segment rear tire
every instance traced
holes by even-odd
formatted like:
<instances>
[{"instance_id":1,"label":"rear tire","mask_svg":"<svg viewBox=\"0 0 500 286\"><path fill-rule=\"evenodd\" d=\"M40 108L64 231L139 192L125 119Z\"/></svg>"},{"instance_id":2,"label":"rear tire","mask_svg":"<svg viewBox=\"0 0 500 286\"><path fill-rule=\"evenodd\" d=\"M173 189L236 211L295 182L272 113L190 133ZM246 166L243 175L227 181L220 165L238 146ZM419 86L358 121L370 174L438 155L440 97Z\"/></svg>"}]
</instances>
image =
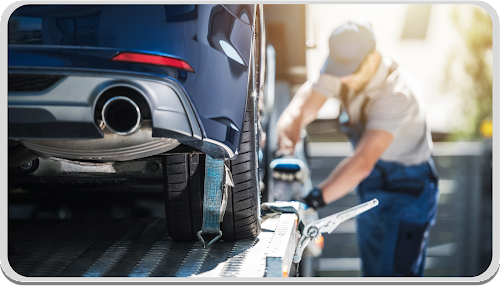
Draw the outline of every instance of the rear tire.
<instances>
[{"instance_id":1,"label":"rear tire","mask_svg":"<svg viewBox=\"0 0 500 286\"><path fill-rule=\"evenodd\" d=\"M176 241L195 241L197 232L201 229L203 214L203 194L205 155L199 154L182 154L178 155L171 155L163 157L163 169L165 204L165 209L168 231L171 238Z\"/></svg>"},{"instance_id":2,"label":"rear tire","mask_svg":"<svg viewBox=\"0 0 500 286\"><path fill-rule=\"evenodd\" d=\"M229 191L228 203L221 228L223 234L222 239L226 241L233 241L245 239L253 239L257 237L261 230L260 221L260 193L257 163L257 146L258 142L255 130L255 109L253 97L248 97L244 123L239 152L237 158L228 162L232 175L235 186Z\"/></svg>"},{"instance_id":3,"label":"rear tire","mask_svg":"<svg viewBox=\"0 0 500 286\"><path fill-rule=\"evenodd\" d=\"M235 241L245 239L255 239L261 231L260 216L260 206L261 200L258 164L259 141L257 123L258 119L256 101L253 95L260 91L261 45L261 24L262 16L259 12L255 22L258 33L255 37L253 45L251 73L249 79L247 100L239 152L238 156L233 160L224 162L230 168L235 186L228 191L228 200L225 214L221 223L222 239L226 241ZM205 155L175 155L165 156L164 167L165 205L168 229L172 239L179 241L197 241L196 233L201 229L203 217L203 203L205 164Z\"/></svg>"},{"instance_id":4,"label":"rear tire","mask_svg":"<svg viewBox=\"0 0 500 286\"><path fill-rule=\"evenodd\" d=\"M232 161L227 160L225 164L230 168L235 186L228 191L228 200L225 215L221 223L222 239L226 241L232 241L256 238L260 232L260 191L256 160L257 156L257 144L255 128L255 111L253 97L248 97L245 115L245 120L240 143L239 155ZM174 241L197 241L197 232L201 229L203 218L203 198L204 190L205 154L181 154L165 156L163 162L165 201L165 208L168 232Z\"/></svg>"}]
</instances>

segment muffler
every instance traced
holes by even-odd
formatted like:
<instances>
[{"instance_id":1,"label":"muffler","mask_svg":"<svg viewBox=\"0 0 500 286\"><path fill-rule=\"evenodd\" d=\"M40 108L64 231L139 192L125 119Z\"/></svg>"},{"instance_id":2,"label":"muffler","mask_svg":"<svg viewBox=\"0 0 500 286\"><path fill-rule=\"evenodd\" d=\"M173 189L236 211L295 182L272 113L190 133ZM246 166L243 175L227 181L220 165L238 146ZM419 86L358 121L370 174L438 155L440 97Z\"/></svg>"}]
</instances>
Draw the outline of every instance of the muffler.
<instances>
[{"instance_id":1,"label":"muffler","mask_svg":"<svg viewBox=\"0 0 500 286\"><path fill-rule=\"evenodd\" d=\"M119 135L129 135L135 132L140 128L142 119L140 110L138 106L134 101L127 97L123 96L115 96L108 100L104 105L102 111L102 118L105 125L109 130Z\"/></svg>"}]
</instances>

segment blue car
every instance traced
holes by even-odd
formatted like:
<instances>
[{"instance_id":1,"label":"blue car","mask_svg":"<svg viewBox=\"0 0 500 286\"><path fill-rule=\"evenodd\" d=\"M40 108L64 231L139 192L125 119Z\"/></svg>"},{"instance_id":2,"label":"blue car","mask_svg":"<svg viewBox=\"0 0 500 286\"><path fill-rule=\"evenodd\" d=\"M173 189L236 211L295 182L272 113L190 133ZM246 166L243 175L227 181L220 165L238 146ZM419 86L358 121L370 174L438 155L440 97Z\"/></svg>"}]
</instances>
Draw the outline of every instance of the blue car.
<instances>
[{"instance_id":1,"label":"blue car","mask_svg":"<svg viewBox=\"0 0 500 286\"><path fill-rule=\"evenodd\" d=\"M9 182L26 188L57 187L67 188L119 187L128 183L164 182L167 225L170 236L176 241L194 241L202 223L203 191L205 156L225 160L225 164L230 168L235 185L228 194L228 204L221 227L224 240L229 241L256 237L260 231L260 194L262 173L258 167L266 146L264 133L268 101L265 97L266 73L266 51L262 5L27 5L19 7L8 20L8 108Z\"/></svg>"}]
</instances>

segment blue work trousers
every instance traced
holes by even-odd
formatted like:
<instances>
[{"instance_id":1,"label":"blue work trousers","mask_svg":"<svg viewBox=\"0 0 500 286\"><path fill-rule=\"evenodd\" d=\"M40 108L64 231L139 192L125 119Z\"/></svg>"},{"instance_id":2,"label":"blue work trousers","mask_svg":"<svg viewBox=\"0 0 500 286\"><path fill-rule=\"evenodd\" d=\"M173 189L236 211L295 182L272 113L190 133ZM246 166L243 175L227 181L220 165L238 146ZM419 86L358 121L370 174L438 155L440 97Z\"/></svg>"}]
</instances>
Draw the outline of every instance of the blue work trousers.
<instances>
[{"instance_id":1,"label":"blue work trousers","mask_svg":"<svg viewBox=\"0 0 500 286\"><path fill-rule=\"evenodd\" d=\"M439 197L438 176L432 158L420 164L407 166L399 163L379 160L368 177L359 184L357 190L360 204L376 198L379 200L379 206L357 216L357 236L363 276L423 276L428 243L429 229L435 222ZM343 131L349 138L354 149L365 131L363 124L352 124L344 122L341 125Z\"/></svg>"},{"instance_id":2,"label":"blue work trousers","mask_svg":"<svg viewBox=\"0 0 500 286\"><path fill-rule=\"evenodd\" d=\"M429 229L435 222L439 195L438 184L438 179L432 159L428 161L419 165L407 166L395 162L379 161L369 176L359 184L357 191L360 202L365 202L375 198L379 199L379 205L357 217L357 235L360 255L362 262L362 276L423 276L428 242Z\"/></svg>"}]
</instances>

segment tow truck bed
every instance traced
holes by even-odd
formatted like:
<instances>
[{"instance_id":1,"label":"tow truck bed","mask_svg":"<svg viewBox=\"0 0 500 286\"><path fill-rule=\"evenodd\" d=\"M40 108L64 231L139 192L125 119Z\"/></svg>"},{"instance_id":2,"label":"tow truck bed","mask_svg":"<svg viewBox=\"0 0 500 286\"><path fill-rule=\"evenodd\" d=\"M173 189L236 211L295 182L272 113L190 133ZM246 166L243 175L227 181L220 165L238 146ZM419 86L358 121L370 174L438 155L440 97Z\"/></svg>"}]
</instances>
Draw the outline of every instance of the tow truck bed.
<instances>
[{"instance_id":1,"label":"tow truck bed","mask_svg":"<svg viewBox=\"0 0 500 286\"><path fill-rule=\"evenodd\" d=\"M218 242L205 250L199 242L176 242L170 239L166 230L166 223L164 219L155 218L131 219L77 220L8 220L8 254L10 265L18 274L28 277L52 276L67 277L242 277L281 277L295 274L291 268L295 246L300 236L297 230L297 216L293 214L277 214L262 221L262 233L254 240L231 242Z\"/></svg>"}]
</instances>

